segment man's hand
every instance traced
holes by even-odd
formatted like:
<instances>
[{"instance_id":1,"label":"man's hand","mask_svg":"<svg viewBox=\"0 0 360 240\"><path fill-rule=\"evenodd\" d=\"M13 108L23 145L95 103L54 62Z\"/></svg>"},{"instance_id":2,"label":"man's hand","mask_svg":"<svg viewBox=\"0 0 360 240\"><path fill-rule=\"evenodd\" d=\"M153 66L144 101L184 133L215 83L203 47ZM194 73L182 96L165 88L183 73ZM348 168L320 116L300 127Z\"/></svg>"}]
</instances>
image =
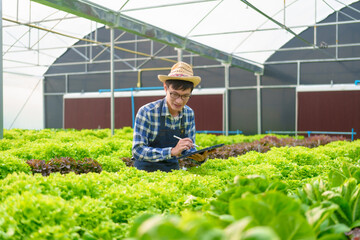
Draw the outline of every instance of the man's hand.
<instances>
[{"instance_id":1,"label":"man's hand","mask_svg":"<svg viewBox=\"0 0 360 240\"><path fill-rule=\"evenodd\" d=\"M188 157L189 158L194 160L198 162L204 162L208 157L210 153L209 151L204 151L206 152L194 154Z\"/></svg>"},{"instance_id":2,"label":"man's hand","mask_svg":"<svg viewBox=\"0 0 360 240\"><path fill-rule=\"evenodd\" d=\"M200 153L194 154L188 157L189 158L194 160L198 162L203 162L208 159L208 156L216 150L214 149L210 150L209 150L202 152L204 153Z\"/></svg>"},{"instance_id":3,"label":"man's hand","mask_svg":"<svg viewBox=\"0 0 360 240\"><path fill-rule=\"evenodd\" d=\"M181 154L184 150L188 150L194 147L193 144L192 140L189 138L184 138L180 140L179 141L175 147L171 149L171 155L174 156L180 156Z\"/></svg>"}]
</instances>

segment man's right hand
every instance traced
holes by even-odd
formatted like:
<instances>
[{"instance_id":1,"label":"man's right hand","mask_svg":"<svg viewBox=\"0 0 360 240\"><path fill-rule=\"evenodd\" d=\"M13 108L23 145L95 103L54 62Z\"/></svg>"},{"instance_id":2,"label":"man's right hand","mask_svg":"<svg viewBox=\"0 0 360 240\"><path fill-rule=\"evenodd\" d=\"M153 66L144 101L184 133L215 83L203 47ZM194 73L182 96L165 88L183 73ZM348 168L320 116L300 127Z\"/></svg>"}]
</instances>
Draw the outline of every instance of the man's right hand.
<instances>
[{"instance_id":1,"label":"man's right hand","mask_svg":"<svg viewBox=\"0 0 360 240\"><path fill-rule=\"evenodd\" d=\"M184 138L180 140L179 140L177 144L174 148L171 149L171 155L174 156L180 156L181 154L184 150L188 150L194 147L193 144L192 140L189 138Z\"/></svg>"}]
</instances>

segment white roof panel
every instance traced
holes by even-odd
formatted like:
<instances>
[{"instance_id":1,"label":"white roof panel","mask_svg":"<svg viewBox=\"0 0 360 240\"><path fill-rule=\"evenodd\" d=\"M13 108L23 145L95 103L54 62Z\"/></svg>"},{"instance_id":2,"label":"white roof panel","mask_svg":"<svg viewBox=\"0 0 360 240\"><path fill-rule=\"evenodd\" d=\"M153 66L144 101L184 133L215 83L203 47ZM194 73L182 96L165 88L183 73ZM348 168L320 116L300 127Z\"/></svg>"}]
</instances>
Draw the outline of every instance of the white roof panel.
<instances>
[{"instance_id":1,"label":"white roof panel","mask_svg":"<svg viewBox=\"0 0 360 240\"><path fill-rule=\"evenodd\" d=\"M229 54L262 64L279 48L295 36L280 26L283 24L296 34L300 34L306 27L322 20L334 12L356 1L352 0L274 0L270 1L266 0L249 1L241 0L179 0L175 1L161 0L157 1L139 0L117 1L92 0L84 2L100 5L146 23L219 50ZM29 71L29 74L43 74L50 65L70 46L97 28L104 25L27 0L3 0L3 45L4 71L17 71L24 72ZM35 65L39 71L30 70ZM16 70L16 66L23 67ZM43 32L42 28L48 30ZM29 66L24 68L24 64Z\"/></svg>"}]
</instances>

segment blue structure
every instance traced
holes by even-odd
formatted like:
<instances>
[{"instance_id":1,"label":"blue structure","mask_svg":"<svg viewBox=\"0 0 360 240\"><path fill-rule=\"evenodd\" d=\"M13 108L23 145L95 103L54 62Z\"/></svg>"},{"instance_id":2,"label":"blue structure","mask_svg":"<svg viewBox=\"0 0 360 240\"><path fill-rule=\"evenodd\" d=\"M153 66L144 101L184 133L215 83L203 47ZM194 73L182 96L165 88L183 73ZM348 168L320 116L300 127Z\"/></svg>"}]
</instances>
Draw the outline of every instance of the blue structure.
<instances>
[{"instance_id":1,"label":"blue structure","mask_svg":"<svg viewBox=\"0 0 360 240\"><path fill-rule=\"evenodd\" d=\"M120 92L131 91L131 95L132 113L132 127L134 127L135 119L135 108L134 97L133 93L134 91L147 90L163 90L163 87L139 87L141 88L135 87L137 88L130 88L114 89L115 92ZM110 89L99 89L99 93L106 92L110 92Z\"/></svg>"},{"instance_id":2,"label":"blue structure","mask_svg":"<svg viewBox=\"0 0 360 240\"><path fill-rule=\"evenodd\" d=\"M355 133L353 127L351 132L343 132L325 131L270 131L272 130L266 131L266 133L283 134L308 134L308 137L312 136L310 135L313 134L319 134L332 135L330 134L337 135L351 135L351 139L353 142L354 138L354 135L356 135L356 131Z\"/></svg>"}]
</instances>

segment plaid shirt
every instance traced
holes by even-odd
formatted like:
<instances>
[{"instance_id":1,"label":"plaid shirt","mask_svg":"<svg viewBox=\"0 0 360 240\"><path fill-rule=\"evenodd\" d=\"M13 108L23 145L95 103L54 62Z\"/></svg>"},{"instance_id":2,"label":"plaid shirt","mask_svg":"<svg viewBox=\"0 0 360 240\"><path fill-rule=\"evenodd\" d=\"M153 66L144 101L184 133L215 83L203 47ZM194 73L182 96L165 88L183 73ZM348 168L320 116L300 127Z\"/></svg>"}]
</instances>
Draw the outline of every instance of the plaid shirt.
<instances>
[{"instance_id":1,"label":"plaid shirt","mask_svg":"<svg viewBox=\"0 0 360 240\"><path fill-rule=\"evenodd\" d=\"M195 143L195 118L193 110L189 107L186 104L178 116L174 117L170 114L166 101L166 96L165 98L146 104L140 108L136 116L134 130L132 151L135 159L155 162L172 158L171 153L171 147L163 148L155 148L149 147L149 144L154 141L159 131L160 125L160 105L163 101L162 115L165 116L165 126L172 129L180 129L181 123L181 118L184 117L185 135ZM197 149L194 148L187 151L194 151Z\"/></svg>"}]
</instances>

